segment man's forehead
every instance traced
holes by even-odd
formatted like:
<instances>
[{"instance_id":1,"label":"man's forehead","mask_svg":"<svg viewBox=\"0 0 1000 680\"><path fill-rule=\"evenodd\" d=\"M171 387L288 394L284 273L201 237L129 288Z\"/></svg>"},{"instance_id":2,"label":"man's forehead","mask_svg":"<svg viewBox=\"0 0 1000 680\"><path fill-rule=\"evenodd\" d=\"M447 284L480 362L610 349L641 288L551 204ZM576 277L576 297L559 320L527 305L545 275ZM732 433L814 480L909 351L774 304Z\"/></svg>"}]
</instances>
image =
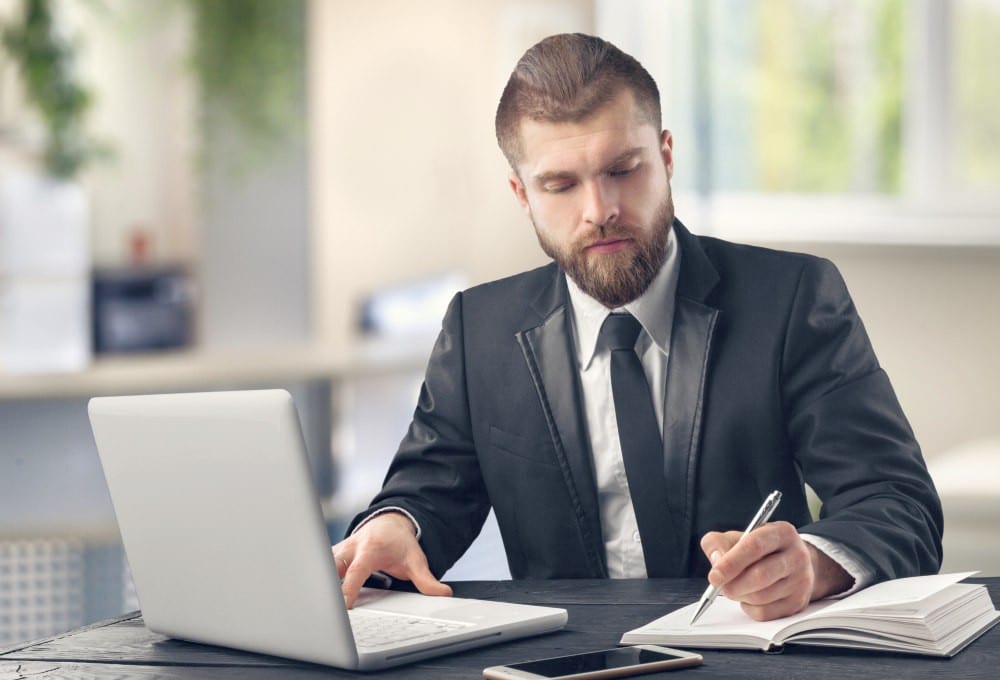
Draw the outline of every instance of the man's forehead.
<instances>
[{"instance_id":1,"label":"man's forehead","mask_svg":"<svg viewBox=\"0 0 1000 680\"><path fill-rule=\"evenodd\" d=\"M656 150L659 145L659 132L638 109L630 91L624 89L618 96L582 120L557 122L522 118L519 125L520 149L519 170L532 174L560 169L552 167L537 167L569 162L574 159L608 163L627 152L638 153L647 148Z\"/></svg>"},{"instance_id":2,"label":"man's forehead","mask_svg":"<svg viewBox=\"0 0 1000 680\"><path fill-rule=\"evenodd\" d=\"M634 124L594 125L584 127L534 123L522 126L522 155L518 170L530 176L556 172L569 173L590 169L597 170L634 157L657 152L659 148L659 134L651 124L638 125Z\"/></svg>"}]
</instances>

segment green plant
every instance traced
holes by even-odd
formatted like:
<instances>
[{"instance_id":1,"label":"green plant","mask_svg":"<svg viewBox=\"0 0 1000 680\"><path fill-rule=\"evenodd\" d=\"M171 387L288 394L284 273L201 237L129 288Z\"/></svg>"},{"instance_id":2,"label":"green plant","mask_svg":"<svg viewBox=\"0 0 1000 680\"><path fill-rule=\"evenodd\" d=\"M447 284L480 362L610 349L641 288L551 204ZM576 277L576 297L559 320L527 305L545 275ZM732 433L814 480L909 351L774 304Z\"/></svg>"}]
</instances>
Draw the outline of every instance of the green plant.
<instances>
[{"instance_id":1,"label":"green plant","mask_svg":"<svg viewBox=\"0 0 1000 680\"><path fill-rule=\"evenodd\" d=\"M236 147L224 156L232 167L247 166L262 160L288 142L300 138L304 130L305 44L305 0L187 0L193 16L192 64L199 82L207 129L217 132L224 129L235 130Z\"/></svg>"},{"instance_id":2,"label":"green plant","mask_svg":"<svg viewBox=\"0 0 1000 680\"><path fill-rule=\"evenodd\" d=\"M47 128L48 138L43 160L47 171L58 178L71 178L85 165L92 160L107 156L111 151L103 144L88 138L83 127L85 115L91 104L92 98L88 90L73 78L73 64L75 57L75 46L54 31L50 0L26 0L22 22L0 29L2 44L20 69L29 102L39 110Z\"/></svg>"}]
</instances>

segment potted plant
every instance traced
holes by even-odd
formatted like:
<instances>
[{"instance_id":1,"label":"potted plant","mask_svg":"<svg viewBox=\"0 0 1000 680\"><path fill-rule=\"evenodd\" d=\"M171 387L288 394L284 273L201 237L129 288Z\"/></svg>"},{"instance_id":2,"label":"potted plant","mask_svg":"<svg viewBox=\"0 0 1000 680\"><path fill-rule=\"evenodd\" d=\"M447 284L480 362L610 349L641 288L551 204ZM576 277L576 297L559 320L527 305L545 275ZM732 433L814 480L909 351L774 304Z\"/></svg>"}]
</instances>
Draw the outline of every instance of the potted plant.
<instances>
[{"instance_id":1,"label":"potted plant","mask_svg":"<svg viewBox=\"0 0 1000 680\"><path fill-rule=\"evenodd\" d=\"M188 0L193 30L191 63L199 88L206 142L221 136L225 148L206 151L216 166L230 176L238 179L265 165L304 135L305 44L306 0Z\"/></svg>"},{"instance_id":2,"label":"potted plant","mask_svg":"<svg viewBox=\"0 0 1000 680\"><path fill-rule=\"evenodd\" d=\"M77 370L88 364L90 356L90 259L87 198L75 177L88 162L108 154L107 147L88 138L82 125L91 100L88 90L74 79L75 46L57 29L50 0L25 0L22 13L0 28L0 47L6 59L18 72L26 104L37 113L44 130L40 149L31 149L15 163L9 161L0 166L0 372L39 372Z\"/></svg>"}]
</instances>

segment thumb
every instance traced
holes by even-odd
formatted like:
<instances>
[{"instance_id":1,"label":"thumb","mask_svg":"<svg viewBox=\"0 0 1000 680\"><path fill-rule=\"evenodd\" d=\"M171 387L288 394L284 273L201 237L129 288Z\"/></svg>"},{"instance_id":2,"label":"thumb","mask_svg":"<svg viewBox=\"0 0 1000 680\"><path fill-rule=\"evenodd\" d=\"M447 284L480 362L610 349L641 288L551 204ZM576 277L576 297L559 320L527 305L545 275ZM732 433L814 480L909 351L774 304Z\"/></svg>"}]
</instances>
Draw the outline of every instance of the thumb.
<instances>
[{"instance_id":1,"label":"thumb","mask_svg":"<svg viewBox=\"0 0 1000 680\"><path fill-rule=\"evenodd\" d=\"M438 596L452 596L452 588L436 579L425 562L414 566L410 580L420 593L427 595Z\"/></svg>"}]
</instances>

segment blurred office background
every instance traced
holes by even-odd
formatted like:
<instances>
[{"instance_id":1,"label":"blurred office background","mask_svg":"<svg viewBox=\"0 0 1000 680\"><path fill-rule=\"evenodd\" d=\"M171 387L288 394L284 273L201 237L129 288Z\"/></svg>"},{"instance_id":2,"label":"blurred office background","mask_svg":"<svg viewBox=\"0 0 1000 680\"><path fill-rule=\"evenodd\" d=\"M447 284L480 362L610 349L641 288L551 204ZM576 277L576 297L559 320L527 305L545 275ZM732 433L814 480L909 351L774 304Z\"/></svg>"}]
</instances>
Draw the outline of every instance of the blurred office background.
<instances>
[{"instance_id":1,"label":"blurred office background","mask_svg":"<svg viewBox=\"0 0 1000 680\"><path fill-rule=\"evenodd\" d=\"M506 184L507 167L494 142L492 121L498 95L518 55L544 35L565 31L597 32L638 57L657 79L676 149L675 200L679 217L695 232L828 256L841 268L946 501L946 567L1000 574L1000 84L1000 0L427 0L171 0L0 0L0 532L0 647L137 607L86 415L86 399L101 394L286 386L296 399L333 539L373 494L407 425L443 306L456 289L539 265L545 259ZM448 578L503 578L507 567L493 524Z\"/></svg>"}]
</instances>

